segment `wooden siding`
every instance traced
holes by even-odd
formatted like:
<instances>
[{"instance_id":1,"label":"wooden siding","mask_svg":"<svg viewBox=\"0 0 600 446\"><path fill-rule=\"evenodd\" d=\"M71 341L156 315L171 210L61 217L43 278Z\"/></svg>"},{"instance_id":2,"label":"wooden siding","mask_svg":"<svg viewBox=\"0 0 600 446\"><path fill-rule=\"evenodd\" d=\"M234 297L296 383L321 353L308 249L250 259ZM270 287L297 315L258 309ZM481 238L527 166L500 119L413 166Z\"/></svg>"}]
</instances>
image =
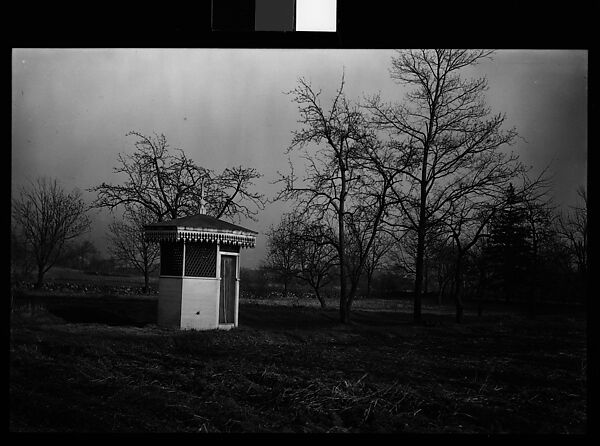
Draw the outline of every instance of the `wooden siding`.
<instances>
[{"instance_id":1,"label":"wooden siding","mask_svg":"<svg viewBox=\"0 0 600 446\"><path fill-rule=\"evenodd\" d=\"M219 280L215 278L184 278L183 283L181 302L181 329L194 329L199 330L214 329L218 327L219 284Z\"/></svg>"},{"instance_id":2,"label":"wooden siding","mask_svg":"<svg viewBox=\"0 0 600 446\"><path fill-rule=\"evenodd\" d=\"M161 277L159 281L159 294L158 307L157 322L159 326L168 327L180 327L181 317L182 291L182 278L175 278Z\"/></svg>"}]
</instances>

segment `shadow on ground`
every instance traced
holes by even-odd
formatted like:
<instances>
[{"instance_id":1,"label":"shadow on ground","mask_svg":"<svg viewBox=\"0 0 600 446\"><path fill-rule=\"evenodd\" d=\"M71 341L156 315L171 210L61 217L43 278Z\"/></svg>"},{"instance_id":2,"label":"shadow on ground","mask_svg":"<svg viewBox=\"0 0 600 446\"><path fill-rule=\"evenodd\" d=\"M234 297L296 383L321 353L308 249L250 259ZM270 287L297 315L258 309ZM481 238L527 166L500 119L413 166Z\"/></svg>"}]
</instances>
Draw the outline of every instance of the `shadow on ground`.
<instances>
[{"instance_id":1,"label":"shadow on ground","mask_svg":"<svg viewBox=\"0 0 600 446\"><path fill-rule=\"evenodd\" d=\"M157 298L127 298L107 296L19 296L14 303L14 309L31 313L46 311L51 314L60 318L69 323L95 323L113 326L128 326L143 327L149 324L156 324L157 316Z\"/></svg>"}]
</instances>

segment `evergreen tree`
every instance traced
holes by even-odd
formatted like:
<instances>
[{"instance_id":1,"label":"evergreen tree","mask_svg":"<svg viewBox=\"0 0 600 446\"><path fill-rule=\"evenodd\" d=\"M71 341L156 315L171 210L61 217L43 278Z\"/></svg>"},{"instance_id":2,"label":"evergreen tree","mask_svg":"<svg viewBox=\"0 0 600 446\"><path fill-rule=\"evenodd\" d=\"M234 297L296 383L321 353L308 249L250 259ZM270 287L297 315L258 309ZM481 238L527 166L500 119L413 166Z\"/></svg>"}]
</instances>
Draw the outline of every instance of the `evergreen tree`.
<instances>
[{"instance_id":1,"label":"evergreen tree","mask_svg":"<svg viewBox=\"0 0 600 446\"><path fill-rule=\"evenodd\" d=\"M497 212L490 222L489 229L489 241L486 248L486 256L488 261L489 273L492 284L502 291L506 302L526 288L532 260L532 247L529 228L527 220L527 210L522 199L515 192L514 186L510 184L506 193L505 206Z\"/></svg>"}]
</instances>

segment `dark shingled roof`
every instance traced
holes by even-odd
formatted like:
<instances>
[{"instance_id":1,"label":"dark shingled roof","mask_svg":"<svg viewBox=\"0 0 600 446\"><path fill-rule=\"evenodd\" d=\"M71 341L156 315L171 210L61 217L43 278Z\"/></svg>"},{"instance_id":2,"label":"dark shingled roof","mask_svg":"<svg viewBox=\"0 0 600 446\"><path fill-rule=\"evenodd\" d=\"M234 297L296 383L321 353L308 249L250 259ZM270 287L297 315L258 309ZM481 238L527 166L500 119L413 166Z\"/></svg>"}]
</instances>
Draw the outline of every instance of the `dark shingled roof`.
<instances>
[{"instance_id":1,"label":"dark shingled roof","mask_svg":"<svg viewBox=\"0 0 600 446\"><path fill-rule=\"evenodd\" d=\"M157 230L162 229L166 230L178 228L187 228L191 229L215 231L232 232L244 232L254 234L258 234L257 232L216 218L205 214L198 214L190 216L183 217L167 221L153 223L145 226L146 229Z\"/></svg>"}]
</instances>

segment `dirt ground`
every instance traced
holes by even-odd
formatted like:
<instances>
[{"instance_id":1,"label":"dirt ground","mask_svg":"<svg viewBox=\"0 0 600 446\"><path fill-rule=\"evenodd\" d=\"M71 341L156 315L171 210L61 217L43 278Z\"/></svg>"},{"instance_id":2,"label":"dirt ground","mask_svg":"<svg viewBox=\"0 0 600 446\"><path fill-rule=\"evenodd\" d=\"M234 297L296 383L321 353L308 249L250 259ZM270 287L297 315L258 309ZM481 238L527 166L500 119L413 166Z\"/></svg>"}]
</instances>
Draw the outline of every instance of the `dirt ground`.
<instances>
[{"instance_id":1,"label":"dirt ground","mask_svg":"<svg viewBox=\"0 0 600 446\"><path fill-rule=\"evenodd\" d=\"M109 432L245 432L478 433L586 433L587 414L587 348L585 314L542 314L532 321L517 313L488 311L480 318L467 312L464 324L455 324L451 311L428 312L423 325L413 325L410 303L387 302L356 302L351 325L339 324L336 307L322 310L312 303L249 301L241 302L238 328L230 331L181 331L156 327L156 297L40 296L21 303L11 315L10 342L10 431Z\"/></svg>"}]
</instances>

